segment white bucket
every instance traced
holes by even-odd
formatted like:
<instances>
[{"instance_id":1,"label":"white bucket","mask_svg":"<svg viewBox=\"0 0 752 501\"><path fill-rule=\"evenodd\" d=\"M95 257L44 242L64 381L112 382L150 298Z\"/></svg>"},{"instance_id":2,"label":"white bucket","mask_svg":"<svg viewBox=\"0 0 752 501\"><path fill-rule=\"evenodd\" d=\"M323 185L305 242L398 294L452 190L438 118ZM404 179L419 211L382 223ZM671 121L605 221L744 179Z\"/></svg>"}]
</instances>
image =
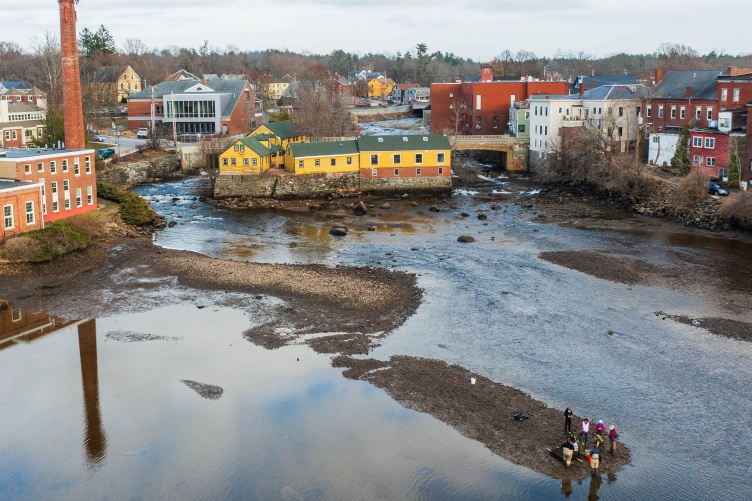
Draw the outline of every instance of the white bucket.
<instances>
[{"instance_id":1,"label":"white bucket","mask_svg":"<svg viewBox=\"0 0 752 501\"><path fill-rule=\"evenodd\" d=\"M476 379L475 377L471 377L470 380L470 384L474 384L473 385L476 383Z\"/></svg>"}]
</instances>

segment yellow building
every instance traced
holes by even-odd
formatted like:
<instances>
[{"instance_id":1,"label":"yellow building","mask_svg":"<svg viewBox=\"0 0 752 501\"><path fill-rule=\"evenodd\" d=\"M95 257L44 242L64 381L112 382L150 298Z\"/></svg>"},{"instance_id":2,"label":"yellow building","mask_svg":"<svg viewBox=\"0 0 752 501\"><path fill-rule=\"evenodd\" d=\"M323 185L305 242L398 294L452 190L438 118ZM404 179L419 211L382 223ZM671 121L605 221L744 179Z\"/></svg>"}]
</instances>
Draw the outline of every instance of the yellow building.
<instances>
[{"instance_id":1,"label":"yellow building","mask_svg":"<svg viewBox=\"0 0 752 501\"><path fill-rule=\"evenodd\" d=\"M277 168L285 166L285 153L289 144L298 143L303 143L307 141L306 135L294 124L290 121L281 121L277 122L269 122L261 125L251 132L248 137L254 137L259 135L268 136L269 144L280 146L280 152L273 154L271 160L273 167Z\"/></svg>"},{"instance_id":2,"label":"yellow building","mask_svg":"<svg viewBox=\"0 0 752 501\"><path fill-rule=\"evenodd\" d=\"M424 135L380 136L362 136L358 139L361 179L368 178L399 178L442 177L451 178L451 147L446 136L434 134Z\"/></svg>"},{"instance_id":3,"label":"yellow building","mask_svg":"<svg viewBox=\"0 0 752 501\"><path fill-rule=\"evenodd\" d=\"M395 82L389 78L384 79L384 77L378 77L368 81L368 97L373 98L384 99L391 94L395 86Z\"/></svg>"},{"instance_id":4,"label":"yellow building","mask_svg":"<svg viewBox=\"0 0 752 501\"><path fill-rule=\"evenodd\" d=\"M337 142L297 143L288 145L285 160L285 169L297 175L330 173L359 172L359 160L358 145L356 139Z\"/></svg>"},{"instance_id":5,"label":"yellow building","mask_svg":"<svg viewBox=\"0 0 752 501\"><path fill-rule=\"evenodd\" d=\"M268 84L268 97L276 101L282 98L287 90L290 84L290 80L285 78L272 77Z\"/></svg>"},{"instance_id":6,"label":"yellow building","mask_svg":"<svg viewBox=\"0 0 752 501\"><path fill-rule=\"evenodd\" d=\"M129 64L117 80L117 102L120 103L124 102L130 95L141 91L141 84L142 86L141 78L133 69Z\"/></svg>"},{"instance_id":7,"label":"yellow building","mask_svg":"<svg viewBox=\"0 0 752 501\"><path fill-rule=\"evenodd\" d=\"M273 155L281 151L281 147L274 144L270 144L271 138L263 135L252 137L248 137L237 140L234 144L221 154L219 159L220 165L220 174L261 174L271 168Z\"/></svg>"}]
</instances>

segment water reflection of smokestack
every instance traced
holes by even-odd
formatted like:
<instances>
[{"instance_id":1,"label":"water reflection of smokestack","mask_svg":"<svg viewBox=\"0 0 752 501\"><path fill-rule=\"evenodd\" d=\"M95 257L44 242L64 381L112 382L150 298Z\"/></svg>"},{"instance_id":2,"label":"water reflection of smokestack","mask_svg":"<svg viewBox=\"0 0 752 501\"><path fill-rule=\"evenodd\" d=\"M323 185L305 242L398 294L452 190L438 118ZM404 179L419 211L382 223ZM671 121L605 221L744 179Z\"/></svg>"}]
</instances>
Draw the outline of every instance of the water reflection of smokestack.
<instances>
[{"instance_id":1,"label":"water reflection of smokestack","mask_svg":"<svg viewBox=\"0 0 752 501\"><path fill-rule=\"evenodd\" d=\"M106 437L103 427L99 399L96 330L96 324L94 319L78 325L80 358L82 377L82 383L85 408L85 446L88 463L93 466L100 462L106 455Z\"/></svg>"}]
</instances>

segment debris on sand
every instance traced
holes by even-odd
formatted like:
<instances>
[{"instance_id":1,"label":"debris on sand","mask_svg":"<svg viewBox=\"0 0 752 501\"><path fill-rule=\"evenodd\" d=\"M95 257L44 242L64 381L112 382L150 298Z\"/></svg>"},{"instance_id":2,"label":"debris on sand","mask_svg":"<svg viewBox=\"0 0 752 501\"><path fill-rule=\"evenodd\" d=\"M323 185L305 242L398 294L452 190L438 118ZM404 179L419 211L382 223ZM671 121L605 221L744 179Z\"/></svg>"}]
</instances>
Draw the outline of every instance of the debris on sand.
<instances>
[{"instance_id":1,"label":"debris on sand","mask_svg":"<svg viewBox=\"0 0 752 501\"><path fill-rule=\"evenodd\" d=\"M718 317L695 318L681 315L671 315L662 311L659 311L654 314L663 319L669 319L676 322L704 329L712 334L738 340L747 341L752 341L752 323Z\"/></svg>"},{"instance_id":2,"label":"debris on sand","mask_svg":"<svg viewBox=\"0 0 752 501\"><path fill-rule=\"evenodd\" d=\"M223 395L224 389L219 386L197 382L197 381L181 379L180 382L184 384L196 392L203 398L211 400L217 400Z\"/></svg>"},{"instance_id":3,"label":"debris on sand","mask_svg":"<svg viewBox=\"0 0 752 501\"><path fill-rule=\"evenodd\" d=\"M144 333L122 330L116 330L114 331L109 331L105 336L105 338L113 341L129 343L155 341L175 341L181 339L178 337L162 336Z\"/></svg>"}]
</instances>

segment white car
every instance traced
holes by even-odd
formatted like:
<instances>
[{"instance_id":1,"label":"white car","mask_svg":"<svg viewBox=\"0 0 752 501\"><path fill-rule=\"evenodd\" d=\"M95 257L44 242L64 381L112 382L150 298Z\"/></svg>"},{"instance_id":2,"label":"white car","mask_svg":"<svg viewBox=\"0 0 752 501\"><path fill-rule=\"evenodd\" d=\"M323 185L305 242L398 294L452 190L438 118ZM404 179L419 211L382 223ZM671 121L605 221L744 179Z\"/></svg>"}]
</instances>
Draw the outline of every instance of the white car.
<instances>
[{"instance_id":1,"label":"white car","mask_svg":"<svg viewBox=\"0 0 752 501\"><path fill-rule=\"evenodd\" d=\"M149 131L147 127L140 127L138 131L137 132L136 137L140 139L148 139L149 135Z\"/></svg>"}]
</instances>

